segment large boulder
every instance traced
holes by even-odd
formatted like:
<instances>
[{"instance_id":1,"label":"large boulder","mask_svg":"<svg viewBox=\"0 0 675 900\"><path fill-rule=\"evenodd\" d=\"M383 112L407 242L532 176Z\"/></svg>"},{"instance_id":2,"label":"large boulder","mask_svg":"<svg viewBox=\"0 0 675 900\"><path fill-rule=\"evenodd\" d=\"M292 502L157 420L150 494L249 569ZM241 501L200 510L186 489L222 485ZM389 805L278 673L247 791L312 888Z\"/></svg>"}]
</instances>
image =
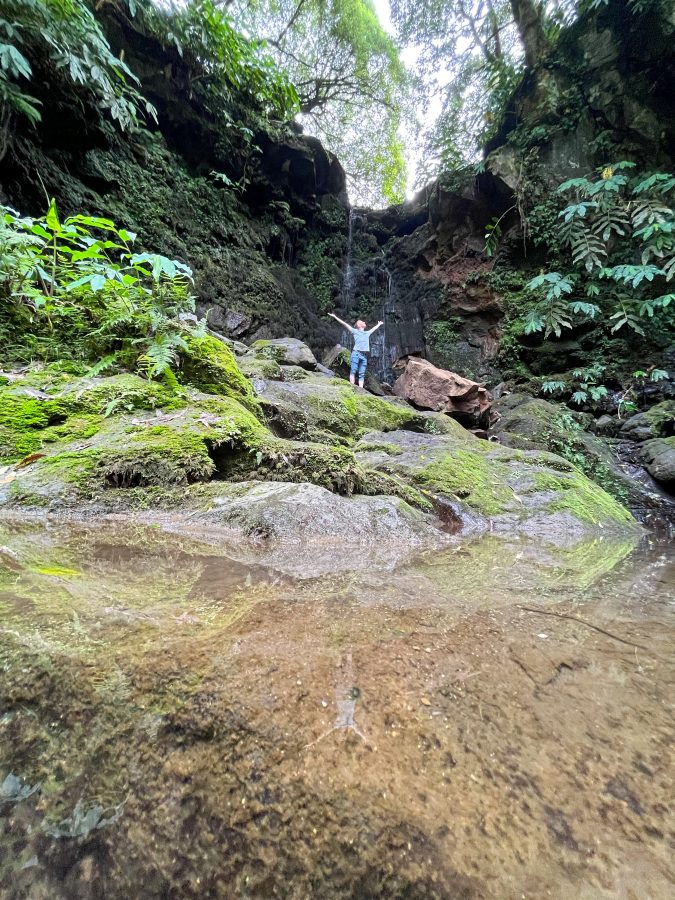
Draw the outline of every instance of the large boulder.
<instances>
[{"instance_id":1,"label":"large boulder","mask_svg":"<svg viewBox=\"0 0 675 900\"><path fill-rule=\"evenodd\" d=\"M639 413L625 420L620 430L620 437L636 441L643 441L675 434L675 400L666 400L655 405L644 412Z\"/></svg>"},{"instance_id":2,"label":"large boulder","mask_svg":"<svg viewBox=\"0 0 675 900\"><path fill-rule=\"evenodd\" d=\"M281 437L299 440L309 440L327 444L350 443L366 431L374 429L389 430L404 427L418 415L414 409L397 398L379 398L353 387L342 379L285 366L280 368L282 380L270 378L254 378L253 386L267 414L271 428Z\"/></svg>"},{"instance_id":3,"label":"large boulder","mask_svg":"<svg viewBox=\"0 0 675 900\"><path fill-rule=\"evenodd\" d=\"M646 441L643 445L641 454L645 467L652 477L670 491L675 491L675 436L666 438L658 438Z\"/></svg>"},{"instance_id":4,"label":"large boulder","mask_svg":"<svg viewBox=\"0 0 675 900\"><path fill-rule=\"evenodd\" d=\"M303 342L295 338L282 338L271 340L258 340L251 345L255 351L268 355L280 364L300 366L312 370L317 368L317 361L311 349Z\"/></svg>"},{"instance_id":5,"label":"large boulder","mask_svg":"<svg viewBox=\"0 0 675 900\"><path fill-rule=\"evenodd\" d=\"M437 433L435 421L431 420L425 433L406 431L366 434L355 448L355 455L363 467L399 477L421 489L442 508L451 508L465 525L470 522L501 532L518 532L562 540L578 540L580 535L596 529L629 529L636 524L629 512L599 486L591 481L565 459L547 452L510 449L476 438L451 419L444 417L446 423L451 423L455 430Z\"/></svg>"},{"instance_id":6,"label":"large boulder","mask_svg":"<svg viewBox=\"0 0 675 900\"><path fill-rule=\"evenodd\" d=\"M295 576L314 576L329 572L370 569L374 566L392 566L415 550L437 548L447 544L449 536L430 515L412 507L401 498L388 496L356 496L349 498L336 495L323 487L309 483L293 484L277 481L249 481L236 484L211 484L191 517L191 522L230 530L240 554Z\"/></svg>"},{"instance_id":7,"label":"large boulder","mask_svg":"<svg viewBox=\"0 0 675 900\"><path fill-rule=\"evenodd\" d=\"M407 400L419 408L447 413L468 424L481 424L487 417L491 404L490 395L484 386L452 372L438 368L426 360L410 357L405 362L404 370L395 383L393 389L394 394Z\"/></svg>"},{"instance_id":8,"label":"large boulder","mask_svg":"<svg viewBox=\"0 0 675 900\"><path fill-rule=\"evenodd\" d=\"M566 406L537 398L525 393L515 392L499 398L493 405L493 422L491 433L506 447L524 450L544 450L561 455L580 469L590 478L627 506L639 521L652 525L664 519L670 519L674 512L672 504L631 454L622 453L625 447L616 440L583 430L587 424L594 425L587 415L573 412Z\"/></svg>"}]
</instances>

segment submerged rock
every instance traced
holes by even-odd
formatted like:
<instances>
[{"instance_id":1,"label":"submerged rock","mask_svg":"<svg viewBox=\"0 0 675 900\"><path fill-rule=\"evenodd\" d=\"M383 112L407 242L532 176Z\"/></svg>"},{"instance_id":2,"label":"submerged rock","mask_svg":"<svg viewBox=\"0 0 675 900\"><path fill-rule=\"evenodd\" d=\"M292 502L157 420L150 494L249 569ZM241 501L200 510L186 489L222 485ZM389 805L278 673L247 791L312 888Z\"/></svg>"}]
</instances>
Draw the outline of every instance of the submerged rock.
<instances>
[{"instance_id":1,"label":"submerged rock","mask_svg":"<svg viewBox=\"0 0 675 900\"><path fill-rule=\"evenodd\" d=\"M453 372L437 368L429 362L420 358L410 357L405 361L405 369L396 381L393 388L394 394L407 400L419 408L445 412L471 424L479 424L484 421L491 404L490 397L485 387Z\"/></svg>"}]
</instances>

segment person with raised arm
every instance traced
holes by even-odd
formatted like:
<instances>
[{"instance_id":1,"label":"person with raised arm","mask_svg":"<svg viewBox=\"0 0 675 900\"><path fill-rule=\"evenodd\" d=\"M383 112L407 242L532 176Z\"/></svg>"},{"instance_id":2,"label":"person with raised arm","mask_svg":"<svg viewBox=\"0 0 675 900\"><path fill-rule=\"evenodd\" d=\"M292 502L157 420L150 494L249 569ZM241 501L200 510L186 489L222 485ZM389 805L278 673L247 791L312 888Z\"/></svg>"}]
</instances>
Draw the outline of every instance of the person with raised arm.
<instances>
[{"instance_id":1,"label":"person with raised arm","mask_svg":"<svg viewBox=\"0 0 675 900\"><path fill-rule=\"evenodd\" d=\"M370 347L370 335L384 324L381 320L372 328L366 331L366 323L362 320L357 320L354 326L349 325L332 312L328 314L337 321L353 335L354 341L350 364L350 383L355 386L357 374L359 387L363 388Z\"/></svg>"}]
</instances>

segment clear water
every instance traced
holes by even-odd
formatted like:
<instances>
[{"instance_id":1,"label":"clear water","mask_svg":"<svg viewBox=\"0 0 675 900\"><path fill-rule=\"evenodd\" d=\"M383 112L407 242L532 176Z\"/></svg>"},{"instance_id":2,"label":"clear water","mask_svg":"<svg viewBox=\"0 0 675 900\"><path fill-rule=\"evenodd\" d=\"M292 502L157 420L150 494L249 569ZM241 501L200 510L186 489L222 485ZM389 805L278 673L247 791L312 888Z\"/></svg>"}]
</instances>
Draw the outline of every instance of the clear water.
<instances>
[{"instance_id":1,"label":"clear water","mask_svg":"<svg viewBox=\"0 0 675 900\"><path fill-rule=\"evenodd\" d=\"M0 898L268 897L303 898L664 898L673 896L672 766L675 583L672 557L666 545L596 540L563 551L525 541L483 537L391 565L299 578L251 562L249 557L189 535L110 523L89 527L14 522L0 528Z\"/></svg>"}]
</instances>

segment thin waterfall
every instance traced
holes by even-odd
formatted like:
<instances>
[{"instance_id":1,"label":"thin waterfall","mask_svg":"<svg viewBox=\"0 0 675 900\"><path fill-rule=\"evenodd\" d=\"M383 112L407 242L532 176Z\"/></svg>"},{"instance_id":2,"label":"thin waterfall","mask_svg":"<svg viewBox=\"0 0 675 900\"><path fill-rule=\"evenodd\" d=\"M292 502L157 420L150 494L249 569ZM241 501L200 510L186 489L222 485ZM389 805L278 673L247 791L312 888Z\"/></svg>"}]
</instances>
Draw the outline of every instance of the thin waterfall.
<instances>
[{"instance_id":1,"label":"thin waterfall","mask_svg":"<svg viewBox=\"0 0 675 900\"><path fill-rule=\"evenodd\" d=\"M381 270L385 272L387 277L386 289L383 293L382 302L378 303L379 290L376 283L373 299L373 321L367 323L371 328L379 318L384 323L371 337L371 362L368 370L381 381L390 380L392 373L391 366L393 362L387 340L387 317L390 312L394 290L393 277L384 262L384 251L382 251L383 259ZM367 217L349 209L347 249L343 274L342 295L342 305L345 312L345 317L348 321L352 318L357 278L353 249L355 230L358 230L358 222L367 222ZM352 347L352 335L344 328L339 339L342 346Z\"/></svg>"},{"instance_id":2,"label":"thin waterfall","mask_svg":"<svg viewBox=\"0 0 675 900\"><path fill-rule=\"evenodd\" d=\"M385 383L391 376L391 369L392 361L387 336L387 317L392 309L392 302L394 298L394 280L391 272L384 261L384 251L382 251L383 259L382 270L386 275L387 279L381 306L381 318L383 325L375 334L372 342L377 351L377 368L376 373L379 380Z\"/></svg>"},{"instance_id":3,"label":"thin waterfall","mask_svg":"<svg viewBox=\"0 0 675 900\"><path fill-rule=\"evenodd\" d=\"M356 217L353 208L350 207L348 217L348 236L347 251L345 267L343 278L343 307L348 310L353 299L354 282L352 260L353 236L354 221Z\"/></svg>"}]
</instances>

